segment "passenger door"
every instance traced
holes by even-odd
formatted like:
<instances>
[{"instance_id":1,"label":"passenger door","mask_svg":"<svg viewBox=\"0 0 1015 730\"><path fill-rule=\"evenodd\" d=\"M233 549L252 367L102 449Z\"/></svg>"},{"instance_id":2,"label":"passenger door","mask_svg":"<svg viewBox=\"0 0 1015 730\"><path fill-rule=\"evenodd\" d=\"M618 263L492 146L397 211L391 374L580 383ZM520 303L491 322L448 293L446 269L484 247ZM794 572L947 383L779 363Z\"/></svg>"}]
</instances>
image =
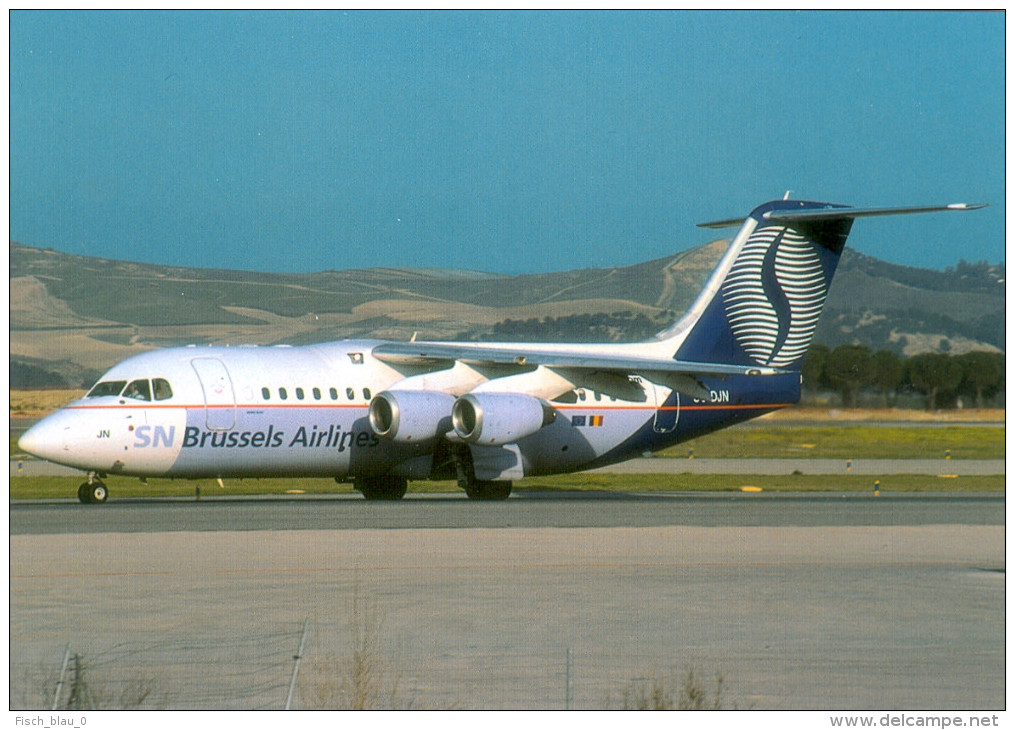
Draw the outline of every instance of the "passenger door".
<instances>
[{"instance_id":1,"label":"passenger door","mask_svg":"<svg viewBox=\"0 0 1015 730\"><path fill-rule=\"evenodd\" d=\"M206 425L209 430L231 430L235 424L235 396L232 382L224 363L216 358L204 357L192 359L192 365L200 380L204 395L206 416Z\"/></svg>"},{"instance_id":2,"label":"passenger door","mask_svg":"<svg viewBox=\"0 0 1015 730\"><path fill-rule=\"evenodd\" d=\"M674 430L679 419L680 395L678 391L669 389L664 386L651 384L655 401L655 414L653 428L656 433L668 433Z\"/></svg>"}]
</instances>

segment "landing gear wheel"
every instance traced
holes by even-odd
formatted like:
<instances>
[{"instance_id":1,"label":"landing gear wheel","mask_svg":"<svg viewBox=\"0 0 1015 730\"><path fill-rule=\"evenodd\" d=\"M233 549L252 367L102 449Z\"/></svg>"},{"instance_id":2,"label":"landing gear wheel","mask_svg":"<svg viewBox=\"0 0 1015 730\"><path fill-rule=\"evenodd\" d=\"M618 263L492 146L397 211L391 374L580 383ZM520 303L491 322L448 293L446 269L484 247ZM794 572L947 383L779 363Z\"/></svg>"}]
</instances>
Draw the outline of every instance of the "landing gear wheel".
<instances>
[{"instance_id":1,"label":"landing gear wheel","mask_svg":"<svg viewBox=\"0 0 1015 730\"><path fill-rule=\"evenodd\" d=\"M512 488L512 481L486 481L476 480L465 486L466 493L469 498L474 500L497 501L505 500L510 496Z\"/></svg>"},{"instance_id":2,"label":"landing gear wheel","mask_svg":"<svg viewBox=\"0 0 1015 730\"><path fill-rule=\"evenodd\" d=\"M396 501L402 499L407 490L407 480L403 478L387 476L380 477L367 477L356 480L355 486L364 496L368 500L377 500Z\"/></svg>"},{"instance_id":3,"label":"landing gear wheel","mask_svg":"<svg viewBox=\"0 0 1015 730\"><path fill-rule=\"evenodd\" d=\"M78 498L81 503L86 504L98 504L106 502L108 495L108 491L105 485L100 481L95 481L90 483L86 482L80 485L78 489Z\"/></svg>"},{"instance_id":4,"label":"landing gear wheel","mask_svg":"<svg viewBox=\"0 0 1015 730\"><path fill-rule=\"evenodd\" d=\"M108 491L105 485L101 482L96 481L90 486L90 501L93 503L100 504L106 502L108 495Z\"/></svg>"}]
</instances>

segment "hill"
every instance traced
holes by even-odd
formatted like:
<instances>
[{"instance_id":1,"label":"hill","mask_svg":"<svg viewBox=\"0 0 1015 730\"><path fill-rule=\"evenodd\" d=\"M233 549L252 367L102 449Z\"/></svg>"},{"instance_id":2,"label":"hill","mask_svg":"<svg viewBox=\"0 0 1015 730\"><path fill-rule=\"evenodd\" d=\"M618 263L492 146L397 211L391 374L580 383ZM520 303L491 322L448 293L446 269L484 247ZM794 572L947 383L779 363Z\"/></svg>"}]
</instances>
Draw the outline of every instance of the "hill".
<instances>
[{"instance_id":1,"label":"hill","mask_svg":"<svg viewBox=\"0 0 1015 730\"><path fill-rule=\"evenodd\" d=\"M299 344L355 337L449 339L572 339L582 341L634 341L662 329L690 305L726 247L726 241L717 241L668 257L630 266L514 276L459 270L383 268L298 274L279 274L173 267L79 256L10 243L10 362L12 387L83 386L118 360L148 349L189 343ZM896 266L846 250L831 290L816 340L831 346L851 342L910 355L926 351L959 353L975 349L1004 350L1004 265L964 264L944 272Z\"/></svg>"}]
</instances>

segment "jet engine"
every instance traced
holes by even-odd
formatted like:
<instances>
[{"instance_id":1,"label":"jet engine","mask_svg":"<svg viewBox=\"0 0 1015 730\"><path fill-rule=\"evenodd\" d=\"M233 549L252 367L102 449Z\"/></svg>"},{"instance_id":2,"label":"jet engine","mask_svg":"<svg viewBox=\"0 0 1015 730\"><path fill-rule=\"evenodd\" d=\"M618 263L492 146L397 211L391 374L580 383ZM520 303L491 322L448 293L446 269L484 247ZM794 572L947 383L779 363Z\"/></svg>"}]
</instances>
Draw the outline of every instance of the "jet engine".
<instances>
[{"instance_id":1,"label":"jet engine","mask_svg":"<svg viewBox=\"0 0 1015 730\"><path fill-rule=\"evenodd\" d=\"M375 396L369 405L368 416L371 427L377 436L397 442L408 442L426 440L445 433L451 429L450 416L454 401L454 396L442 392L426 391L384 391Z\"/></svg>"},{"instance_id":2,"label":"jet engine","mask_svg":"<svg viewBox=\"0 0 1015 730\"><path fill-rule=\"evenodd\" d=\"M455 401L452 411L452 420L457 436L466 442L479 445L501 445L515 442L536 432L544 426L552 423L556 416L554 408L544 401L529 395L506 393L469 393Z\"/></svg>"}]
</instances>

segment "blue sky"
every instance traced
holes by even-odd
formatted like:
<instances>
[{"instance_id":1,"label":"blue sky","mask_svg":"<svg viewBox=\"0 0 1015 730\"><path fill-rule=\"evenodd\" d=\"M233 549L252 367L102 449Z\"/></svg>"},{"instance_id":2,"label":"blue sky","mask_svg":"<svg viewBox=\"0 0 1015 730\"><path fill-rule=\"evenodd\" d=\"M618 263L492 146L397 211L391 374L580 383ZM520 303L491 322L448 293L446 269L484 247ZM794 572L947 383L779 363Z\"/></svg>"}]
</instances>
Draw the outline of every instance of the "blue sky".
<instances>
[{"instance_id":1,"label":"blue sky","mask_svg":"<svg viewBox=\"0 0 1015 730\"><path fill-rule=\"evenodd\" d=\"M1004 13L745 12L16 12L10 14L10 239L66 252L178 265L294 272L381 266L431 266L517 273L629 264L667 255L716 237L695 223L740 215L790 189L799 197L866 206L988 202L986 211L858 221L849 242L857 250L892 262L940 269L964 260L1004 261Z\"/></svg>"}]
</instances>

